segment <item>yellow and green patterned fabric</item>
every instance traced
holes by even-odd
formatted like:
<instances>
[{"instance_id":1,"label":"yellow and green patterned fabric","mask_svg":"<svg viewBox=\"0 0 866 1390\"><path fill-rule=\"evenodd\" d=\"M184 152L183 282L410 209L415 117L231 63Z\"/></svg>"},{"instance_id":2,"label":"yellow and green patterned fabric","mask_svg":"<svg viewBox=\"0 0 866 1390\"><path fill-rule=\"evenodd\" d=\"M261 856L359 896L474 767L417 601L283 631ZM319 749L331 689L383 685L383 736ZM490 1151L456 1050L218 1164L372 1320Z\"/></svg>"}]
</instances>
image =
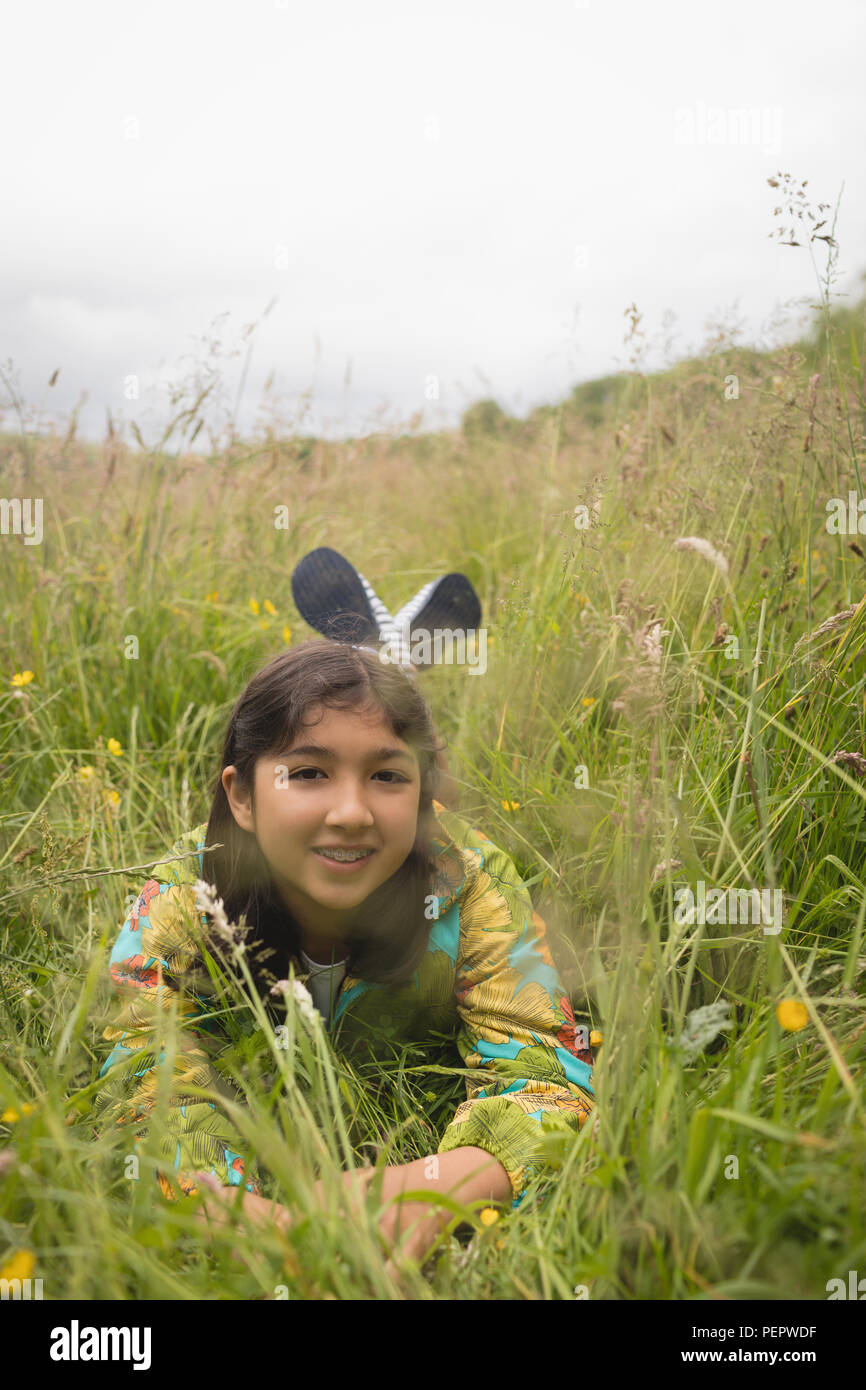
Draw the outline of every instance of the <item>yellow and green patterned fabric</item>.
<instances>
[{"instance_id":1,"label":"yellow and green patterned fabric","mask_svg":"<svg viewBox=\"0 0 866 1390\"><path fill-rule=\"evenodd\" d=\"M594 1109L591 1051L577 1033L573 1011L546 940L546 930L510 857L478 829L434 800L435 905L425 955L407 985L389 987L345 975L326 1030L335 1051L370 1048L371 1027L386 1028L393 1041L421 1042L450 1036L464 1067L488 1073L490 1078L466 1077L466 1096L444 1130L436 1152L474 1145L497 1157L510 1177L514 1208L520 1204L531 1176L547 1169L539 1138L550 1130L580 1129ZM155 1011L176 1008L184 1019L183 1046L173 1060L177 1089L185 1082L237 1099L213 1065L214 1055L228 1043L211 1021L190 1026L205 1007L192 990L181 987L202 966L187 922L202 918L195 904L194 882L203 875L200 853L167 867L164 877L148 879L127 916L110 956L109 972L121 1006L103 1037L114 1045L99 1074L110 1082L96 1104L99 1111L142 1132L141 1122L155 1110L156 1068L166 1060L154 1038ZM225 1184L261 1191L259 1180L247 1167L243 1139L216 1102L188 1099L165 1109L159 1143L183 1191L196 1191L190 1173L209 1169ZM177 840L170 853L204 849L205 822ZM171 1197L171 1187L157 1171L162 1190ZM137 1054L141 1064L120 1065ZM303 965L297 960L294 971L303 978Z\"/></svg>"}]
</instances>

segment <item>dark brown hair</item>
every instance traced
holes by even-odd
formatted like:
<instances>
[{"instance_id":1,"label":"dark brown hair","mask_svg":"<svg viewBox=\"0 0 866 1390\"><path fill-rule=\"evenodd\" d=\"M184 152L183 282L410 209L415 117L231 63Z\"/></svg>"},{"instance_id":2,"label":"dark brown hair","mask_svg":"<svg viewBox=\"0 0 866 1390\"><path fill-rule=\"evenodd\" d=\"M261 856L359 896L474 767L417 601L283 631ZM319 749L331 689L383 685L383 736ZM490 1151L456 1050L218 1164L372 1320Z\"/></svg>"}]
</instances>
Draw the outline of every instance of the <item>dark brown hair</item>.
<instances>
[{"instance_id":1,"label":"dark brown hair","mask_svg":"<svg viewBox=\"0 0 866 1390\"><path fill-rule=\"evenodd\" d=\"M413 848L400 868L358 907L350 938L349 973L376 983L393 985L406 983L425 953L431 921L425 914L425 899L431 893L436 867L429 843L434 821L432 803L436 790L437 757L447 745L439 743L430 708L414 679L373 652L324 638L307 640L280 653L250 679L230 715L207 827L206 844L223 846L203 851L203 878L214 885L230 921L239 922L243 914L250 929L249 944L261 943L251 963L258 978L285 975L289 956L298 957L300 935L298 923L279 895L269 866L253 833L243 830L234 819L222 781L222 770L233 764L242 788L252 794L257 759L288 748L314 705L347 711L377 704L394 735L408 744L418 757L421 781L417 831Z\"/></svg>"}]
</instances>

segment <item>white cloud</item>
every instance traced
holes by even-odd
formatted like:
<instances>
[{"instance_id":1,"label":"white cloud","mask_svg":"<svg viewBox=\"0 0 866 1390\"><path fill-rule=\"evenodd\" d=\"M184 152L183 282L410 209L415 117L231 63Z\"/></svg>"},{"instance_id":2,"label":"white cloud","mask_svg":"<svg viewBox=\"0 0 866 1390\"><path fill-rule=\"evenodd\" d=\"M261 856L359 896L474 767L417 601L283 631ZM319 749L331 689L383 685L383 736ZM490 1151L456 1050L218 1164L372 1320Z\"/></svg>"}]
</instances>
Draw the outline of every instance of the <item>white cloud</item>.
<instances>
[{"instance_id":1,"label":"white cloud","mask_svg":"<svg viewBox=\"0 0 866 1390\"><path fill-rule=\"evenodd\" d=\"M165 372L224 313L233 338L278 297L256 336L241 421L251 422L266 377L275 370L292 400L313 382L323 413L356 428L385 399L404 417L423 406L427 374L441 378L439 414L454 421L473 395L493 393L512 409L555 398L579 379L612 371L622 351L625 306L635 300L655 334L667 308L677 315L681 347L701 345L705 319L736 300L754 335L777 304L817 288L807 255L769 241L774 199L765 179L779 167L805 179L816 200L834 202L845 179L839 227L841 288L854 289L866 256L866 204L861 60L866 12L855 0L826 0L818 27L808 0L732 0L712 12L690 3L549 3L532 8L515 0L446 0L429 10L385 0L276 4L271 0L155 0L145 7L122 0L47 1L6 16L6 52L35 56L7 66L0 98L2 128L17 132L4 148L3 256L0 260L0 358L20 365L28 395L41 399L50 372L62 366L51 400L66 411L87 390L82 427L98 433L128 371ZM708 138L712 111L732 112L780 112L781 150ZM695 112L697 142L676 142L676 112ZM241 358L226 362L236 381Z\"/></svg>"}]
</instances>

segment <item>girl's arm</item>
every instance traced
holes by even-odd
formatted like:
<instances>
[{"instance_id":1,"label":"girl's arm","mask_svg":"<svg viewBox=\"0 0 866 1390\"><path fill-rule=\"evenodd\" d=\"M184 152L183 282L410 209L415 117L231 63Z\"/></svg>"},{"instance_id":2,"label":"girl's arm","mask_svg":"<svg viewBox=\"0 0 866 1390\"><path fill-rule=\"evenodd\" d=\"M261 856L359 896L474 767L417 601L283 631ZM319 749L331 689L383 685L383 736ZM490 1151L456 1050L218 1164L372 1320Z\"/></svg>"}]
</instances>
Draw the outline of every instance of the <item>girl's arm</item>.
<instances>
[{"instance_id":1,"label":"girl's arm","mask_svg":"<svg viewBox=\"0 0 866 1390\"><path fill-rule=\"evenodd\" d=\"M400 1244L404 1255L421 1263L454 1215L447 1207L402 1197L403 1193L417 1191L442 1193L465 1205L480 1201L507 1202L511 1196L511 1181L502 1164L483 1149L466 1145L443 1154L420 1158L405 1164L388 1166L382 1170L380 1233L388 1249L393 1252ZM246 1193L242 1200L243 1213L253 1223L286 1232L294 1222L291 1210L280 1203ZM196 1215L203 1221L223 1225L229 1219L227 1208L235 1203L234 1195L206 1173L195 1174L197 1185L211 1189L212 1194L202 1204ZM363 1201L367 1199L377 1169L348 1170L343 1175L344 1186ZM321 1181L316 1184L317 1194L324 1210L326 1206ZM297 1271L297 1263L290 1254L286 1266Z\"/></svg>"},{"instance_id":2,"label":"girl's arm","mask_svg":"<svg viewBox=\"0 0 866 1390\"><path fill-rule=\"evenodd\" d=\"M473 830L463 851L468 878L461 912L455 987L461 1024L456 1043L466 1066L489 1071L491 1080L467 1079L467 1099L458 1108L439 1145L439 1155L470 1146L484 1149L501 1163L510 1180L514 1208L520 1204L532 1176L548 1171L540 1141L547 1130L580 1129L593 1112L592 1053L578 1042L573 1011L547 943L545 923L537 913L511 859L478 830Z\"/></svg>"}]
</instances>

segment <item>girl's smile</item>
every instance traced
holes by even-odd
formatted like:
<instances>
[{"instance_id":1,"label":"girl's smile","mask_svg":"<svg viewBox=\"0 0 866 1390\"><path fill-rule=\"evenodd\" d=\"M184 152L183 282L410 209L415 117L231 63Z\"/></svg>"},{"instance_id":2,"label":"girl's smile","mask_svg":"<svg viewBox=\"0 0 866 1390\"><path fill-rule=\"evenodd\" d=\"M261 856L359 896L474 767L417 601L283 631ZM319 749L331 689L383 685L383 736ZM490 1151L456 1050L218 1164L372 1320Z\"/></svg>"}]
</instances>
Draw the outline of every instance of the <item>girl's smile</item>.
<instances>
[{"instance_id":1,"label":"girl's smile","mask_svg":"<svg viewBox=\"0 0 866 1390\"><path fill-rule=\"evenodd\" d=\"M254 834L285 903L301 927L304 950L312 956L344 946L358 907L405 862L416 841L420 795L420 767L414 750L393 734L379 705L369 704L362 710L313 709L290 747L256 761L254 796L237 784L234 767L224 768L223 783L235 821ZM350 851L371 851L360 858L350 857Z\"/></svg>"},{"instance_id":2,"label":"girl's smile","mask_svg":"<svg viewBox=\"0 0 866 1390\"><path fill-rule=\"evenodd\" d=\"M359 851L349 858L348 851L343 850L330 854L317 850L312 851L328 870L346 873L359 870L367 864L375 851L370 850L362 852ZM347 856L345 858L335 857L336 853Z\"/></svg>"}]
</instances>

